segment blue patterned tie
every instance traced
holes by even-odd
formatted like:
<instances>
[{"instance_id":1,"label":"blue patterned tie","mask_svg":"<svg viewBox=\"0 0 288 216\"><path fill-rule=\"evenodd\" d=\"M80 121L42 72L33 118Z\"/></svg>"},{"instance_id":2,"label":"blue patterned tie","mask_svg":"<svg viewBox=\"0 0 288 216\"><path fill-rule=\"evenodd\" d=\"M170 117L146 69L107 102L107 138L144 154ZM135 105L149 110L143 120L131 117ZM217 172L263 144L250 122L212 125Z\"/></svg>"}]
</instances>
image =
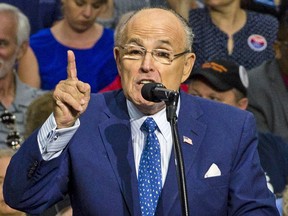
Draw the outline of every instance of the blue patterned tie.
<instances>
[{"instance_id":1,"label":"blue patterned tie","mask_svg":"<svg viewBox=\"0 0 288 216\"><path fill-rule=\"evenodd\" d=\"M142 216L154 216L161 191L162 187L161 162L160 147L158 139L154 132L157 128L157 125L153 118L148 117L141 126L141 130L148 132L146 142L141 157L139 166L138 179L138 186L140 197L140 204L141 208Z\"/></svg>"}]
</instances>

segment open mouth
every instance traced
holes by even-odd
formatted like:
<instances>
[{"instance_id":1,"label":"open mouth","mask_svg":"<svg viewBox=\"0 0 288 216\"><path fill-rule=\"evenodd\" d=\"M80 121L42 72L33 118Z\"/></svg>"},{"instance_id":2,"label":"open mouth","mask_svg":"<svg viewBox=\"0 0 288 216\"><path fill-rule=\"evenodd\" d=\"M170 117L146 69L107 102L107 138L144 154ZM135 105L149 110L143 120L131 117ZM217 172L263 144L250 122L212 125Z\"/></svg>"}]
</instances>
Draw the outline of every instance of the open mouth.
<instances>
[{"instance_id":1,"label":"open mouth","mask_svg":"<svg viewBox=\"0 0 288 216\"><path fill-rule=\"evenodd\" d=\"M142 85L150 83L155 83L155 81L151 80L142 80L141 79L140 84L144 84Z\"/></svg>"}]
</instances>

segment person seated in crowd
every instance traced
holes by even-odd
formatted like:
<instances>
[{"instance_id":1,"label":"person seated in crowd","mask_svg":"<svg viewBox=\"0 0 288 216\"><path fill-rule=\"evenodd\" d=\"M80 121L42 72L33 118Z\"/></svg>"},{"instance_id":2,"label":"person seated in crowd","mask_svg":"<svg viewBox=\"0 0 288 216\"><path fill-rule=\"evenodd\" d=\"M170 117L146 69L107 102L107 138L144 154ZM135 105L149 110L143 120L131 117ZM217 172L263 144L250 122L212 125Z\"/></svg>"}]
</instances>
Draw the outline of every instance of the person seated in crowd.
<instances>
[{"instance_id":1,"label":"person seated in crowd","mask_svg":"<svg viewBox=\"0 0 288 216\"><path fill-rule=\"evenodd\" d=\"M110 29L105 28L101 25L95 22L98 16L105 7L107 0L90 0L86 1L64 0L62 2L63 19L50 28L41 30L37 33L31 36L30 41L30 45L36 58L31 59L27 62L21 61L21 64L26 65L27 70L22 69L19 75L22 81L32 86L46 90L50 90L54 89L57 83L61 80L65 79L66 73L66 64L58 59L65 59L67 50L73 50L77 59L77 67L79 79L89 83L91 87L92 92L97 92L113 81L117 74L117 69L113 54L114 41L113 38L114 32Z\"/></svg>"},{"instance_id":2,"label":"person seated in crowd","mask_svg":"<svg viewBox=\"0 0 288 216\"><path fill-rule=\"evenodd\" d=\"M30 34L33 34L42 29L51 27L53 24L62 18L61 5L61 0L45 0L47 1L39 0L28 1L18 0L1 0L1 3L6 3L12 5L16 7L20 10L28 17L31 28L31 30Z\"/></svg>"},{"instance_id":3,"label":"person seated in crowd","mask_svg":"<svg viewBox=\"0 0 288 216\"><path fill-rule=\"evenodd\" d=\"M10 162L6 175L3 188L5 201L12 207L31 213L38 213L52 205L65 195L69 194L74 215L115 215L120 216L137 215L180 215L183 209L179 188L175 154L173 152L173 135L166 111L169 106L164 101L154 102L142 95L143 86L161 83L180 97L173 116L177 118L181 139L179 143L183 151L188 199L188 213L199 216L222 215L277 215L274 195L269 190L266 185L265 175L261 167L257 151L256 125L253 115L249 112L189 95L179 90L180 86L189 76L196 57L192 50L193 33L187 22L174 11L162 8L145 8L133 14L123 26L116 39L114 54L118 70L121 77L122 89L98 94L90 94L90 85L78 79L75 57L73 51L68 51L67 79L60 82L53 91L54 105L53 112L38 131L27 138ZM12 178L16 173L19 178Z\"/></svg>"},{"instance_id":4,"label":"person seated in crowd","mask_svg":"<svg viewBox=\"0 0 288 216\"><path fill-rule=\"evenodd\" d=\"M247 72L245 68L231 61L219 59L215 59L205 63L197 70L193 71L193 72L188 83L188 92L193 95L220 102L245 110L249 103L247 96L247 90L249 83ZM280 213L281 209L282 194L286 185L288 184L288 145L282 138L269 133L260 133L259 131L258 136L259 142L258 147L258 151L260 158L261 164L266 174L268 187L279 199L276 203Z\"/></svg>"},{"instance_id":5,"label":"person seated in crowd","mask_svg":"<svg viewBox=\"0 0 288 216\"><path fill-rule=\"evenodd\" d=\"M143 1L127 0L108 0L108 2L106 10L102 12L98 18L97 19L98 22L102 24L106 27L114 29L116 28L122 16L127 13L138 10L142 8L148 7L163 6L167 6L167 2L165 2L170 0L147 0ZM171 0L174 1L176 0Z\"/></svg>"},{"instance_id":6,"label":"person seated in crowd","mask_svg":"<svg viewBox=\"0 0 288 216\"><path fill-rule=\"evenodd\" d=\"M0 148L9 148L18 149L23 139L25 125L26 110L30 103L36 98L44 92L38 89L30 87L23 83L21 81L18 77L16 66L19 59L23 56L27 49L29 43L30 25L28 19L20 10L13 6L5 3L0 3L0 18L1 22L0 29L0 104Z\"/></svg>"},{"instance_id":7,"label":"person seated in crowd","mask_svg":"<svg viewBox=\"0 0 288 216\"><path fill-rule=\"evenodd\" d=\"M273 44L276 38L278 27L278 22L277 18L270 15L244 10L240 6L240 0L232 0L228 1L222 0L217 1L209 0L204 0L205 6L206 7L190 10L189 15L189 22L195 34L195 41L193 44L193 49L197 56L194 69L200 68L202 64L212 59L218 58L230 60L237 62L240 65L244 66L247 70L258 66L263 62L274 58Z\"/></svg>"},{"instance_id":8,"label":"person seated in crowd","mask_svg":"<svg viewBox=\"0 0 288 216\"><path fill-rule=\"evenodd\" d=\"M166 7L172 9L188 20L189 14L189 8L194 8L203 7L203 3L201 1L193 0L147 0L143 1L127 0L109 0L106 9L100 15L97 19L98 22L109 28L115 29L120 21L122 16L130 12L138 10L142 8L149 7Z\"/></svg>"},{"instance_id":9,"label":"person seated in crowd","mask_svg":"<svg viewBox=\"0 0 288 216\"><path fill-rule=\"evenodd\" d=\"M288 17L288 13L286 15L281 22L280 20L280 26L277 38L277 40L274 45L275 52L276 54L274 59L265 62L260 66L249 71L248 73L250 84L248 90L249 105L247 109L254 114L256 118L257 126L260 131L268 131L282 137L288 143L288 68Z\"/></svg>"},{"instance_id":10,"label":"person seated in crowd","mask_svg":"<svg viewBox=\"0 0 288 216\"><path fill-rule=\"evenodd\" d=\"M23 216L27 215L23 212L18 211L9 207L5 202L3 196L3 189L2 191L5 176L7 168L11 159L15 152L14 150L10 149L1 149L0 147L0 216Z\"/></svg>"}]
</instances>

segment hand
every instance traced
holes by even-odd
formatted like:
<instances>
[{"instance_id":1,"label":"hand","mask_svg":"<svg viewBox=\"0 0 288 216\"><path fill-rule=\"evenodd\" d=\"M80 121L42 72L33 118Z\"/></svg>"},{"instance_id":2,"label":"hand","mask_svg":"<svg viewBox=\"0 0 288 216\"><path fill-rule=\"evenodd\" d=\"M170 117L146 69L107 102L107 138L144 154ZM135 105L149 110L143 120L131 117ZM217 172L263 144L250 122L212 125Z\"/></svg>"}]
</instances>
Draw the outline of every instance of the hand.
<instances>
[{"instance_id":1,"label":"hand","mask_svg":"<svg viewBox=\"0 0 288 216\"><path fill-rule=\"evenodd\" d=\"M88 105L90 98L90 85L78 80L77 75L77 71L76 66L75 57L73 52L69 50L67 53L68 57L67 75L67 79L59 82L56 87L54 91L53 96L55 102L54 111L54 115L56 122L58 128L65 128L73 126L75 122L79 117L86 109Z\"/></svg>"}]
</instances>

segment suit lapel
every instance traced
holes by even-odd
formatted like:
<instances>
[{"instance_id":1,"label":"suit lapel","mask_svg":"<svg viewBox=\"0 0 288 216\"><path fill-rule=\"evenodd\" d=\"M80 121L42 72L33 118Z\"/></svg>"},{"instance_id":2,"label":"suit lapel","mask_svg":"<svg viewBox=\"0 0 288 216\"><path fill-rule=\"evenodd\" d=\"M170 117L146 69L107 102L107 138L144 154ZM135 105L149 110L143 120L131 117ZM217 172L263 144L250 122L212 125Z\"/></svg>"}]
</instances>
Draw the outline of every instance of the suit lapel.
<instances>
[{"instance_id":1,"label":"suit lapel","mask_svg":"<svg viewBox=\"0 0 288 216\"><path fill-rule=\"evenodd\" d=\"M128 209L129 209L131 215L140 215L140 208L138 191L137 180L132 143L131 133L131 129L128 112L127 111L126 101L122 93L116 99L116 104L112 104L109 106L106 114L109 116L109 119L101 124L99 127L103 142L113 169L121 190Z\"/></svg>"},{"instance_id":2,"label":"suit lapel","mask_svg":"<svg viewBox=\"0 0 288 216\"><path fill-rule=\"evenodd\" d=\"M130 122L124 95L121 92L116 98L116 103L108 106L106 113L109 118L99 126L99 128L105 148L121 190L128 209L132 215L141 215L139 200L137 181L132 143ZM207 127L197 119L204 113L193 99L193 98L182 93L181 100L181 104L178 122L179 140L181 144L184 162L186 176L187 176L193 164L195 156L196 155L202 141ZM175 159L174 152L172 151L167 175L164 187L163 188L157 209L157 215L168 215L172 208L177 206L181 212L181 208L178 196L178 183L175 166ZM183 141L184 135L192 140L192 144ZM189 182L186 178L186 183L190 183Z\"/></svg>"},{"instance_id":3,"label":"suit lapel","mask_svg":"<svg viewBox=\"0 0 288 216\"><path fill-rule=\"evenodd\" d=\"M182 149L182 153L184 162L185 176L187 176L192 167L194 160L202 141L206 132L206 125L199 121L198 119L203 113L200 107L195 102L192 97L188 96L184 93L181 93L181 105L178 120L179 141ZM168 171L166 179L165 184L162 191L157 211L157 215L169 215L169 212L177 206L181 210L180 202L179 201L178 181L176 176L175 155L173 150L171 154ZM184 137L188 137L188 140L184 141ZM190 182L186 180L186 184L189 184ZM191 145L189 139L191 139L192 143Z\"/></svg>"}]
</instances>

